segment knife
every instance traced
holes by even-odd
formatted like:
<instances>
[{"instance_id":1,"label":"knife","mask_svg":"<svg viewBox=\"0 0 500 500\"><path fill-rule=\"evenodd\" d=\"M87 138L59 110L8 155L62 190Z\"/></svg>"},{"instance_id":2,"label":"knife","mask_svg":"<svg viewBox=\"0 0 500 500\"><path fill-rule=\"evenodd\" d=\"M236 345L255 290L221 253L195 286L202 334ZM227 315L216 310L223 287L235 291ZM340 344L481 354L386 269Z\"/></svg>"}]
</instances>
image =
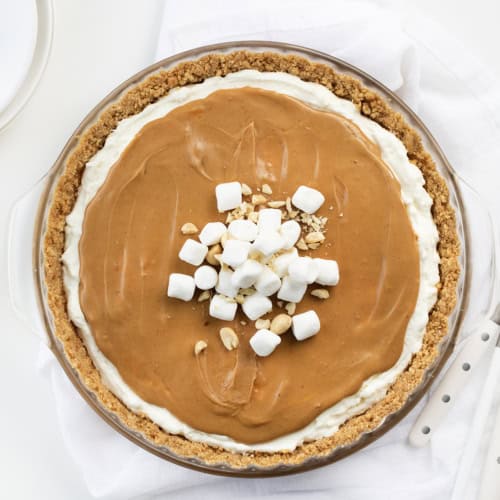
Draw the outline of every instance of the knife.
<instances>
[{"instance_id":1,"label":"knife","mask_svg":"<svg viewBox=\"0 0 500 500\"><path fill-rule=\"evenodd\" d=\"M469 500L470 497L465 497L468 487L470 473L478 459L477 454L488 418L493 398L500 374L500 364L498 356L499 349L495 348L487 376L485 380L472 422L464 450L456 475L456 480L452 494L451 500ZM500 322L500 309L498 306L493 317L494 321ZM495 497L487 499L493 500Z\"/></svg>"},{"instance_id":2,"label":"knife","mask_svg":"<svg viewBox=\"0 0 500 500\"><path fill-rule=\"evenodd\" d=\"M500 406L498 407L494 424L493 431L489 441L489 446L483 467L478 500L500 500ZM490 370L491 378L498 383L500 376L500 335L499 335L494 352ZM491 390L491 400L495 392Z\"/></svg>"},{"instance_id":3,"label":"knife","mask_svg":"<svg viewBox=\"0 0 500 500\"><path fill-rule=\"evenodd\" d=\"M498 305L491 319L484 320L475 331L469 337L432 395L411 429L409 436L409 441L413 446L420 447L425 446L430 440L435 431L445 418L462 388L468 381L483 356L496 341L500 330L500 305Z\"/></svg>"}]
</instances>

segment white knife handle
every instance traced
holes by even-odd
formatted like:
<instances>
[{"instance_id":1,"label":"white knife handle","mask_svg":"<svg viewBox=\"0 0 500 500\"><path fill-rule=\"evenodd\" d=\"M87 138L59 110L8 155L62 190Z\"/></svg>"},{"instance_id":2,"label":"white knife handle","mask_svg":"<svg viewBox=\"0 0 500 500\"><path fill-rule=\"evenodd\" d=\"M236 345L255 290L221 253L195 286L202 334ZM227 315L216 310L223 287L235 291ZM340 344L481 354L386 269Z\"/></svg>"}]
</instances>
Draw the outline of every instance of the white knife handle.
<instances>
[{"instance_id":1,"label":"white knife handle","mask_svg":"<svg viewBox=\"0 0 500 500\"><path fill-rule=\"evenodd\" d=\"M409 441L413 446L422 447L428 443L436 429L441 424L462 388L468 381L483 354L495 343L499 326L491 320L484 320L476 331L468 338L436 389L432 393L428 402L409 433Z\"/></svg>"},{"instance_id":2,"label":"white knife handle","mask_svg":"<svg viewBox=\"0 0 500 500\"><path fill-rule=\"evenodd\" d=\"M493 433L489 440L489 448L485 460L482 473L480 491L478 500L500 500L500 406L497 413L493 429ZM496 347L492 362L491 369L497 382L500 374L500 347Z\"/></svg>"}]
</instances>

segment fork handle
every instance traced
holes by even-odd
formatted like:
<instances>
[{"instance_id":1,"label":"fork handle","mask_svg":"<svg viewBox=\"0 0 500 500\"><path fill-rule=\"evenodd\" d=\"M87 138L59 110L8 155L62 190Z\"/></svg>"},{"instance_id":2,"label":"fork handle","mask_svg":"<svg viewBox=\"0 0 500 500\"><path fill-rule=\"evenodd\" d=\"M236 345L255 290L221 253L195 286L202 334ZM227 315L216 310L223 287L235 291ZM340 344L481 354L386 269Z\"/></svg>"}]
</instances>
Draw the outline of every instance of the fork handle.
<instances>
[{"instance_id":1,"label":"fork handle","mask_svg":"<svg viewBox=\"0 0 500 500\"><path fill-rule=\"evenodd\" d=\"M496 342L499 326L491 320L484 320L475 332L471 334L460 351L437 387L431 395L429 400L414 424L409 435L409 442L416 447L425 446L430 440L434 432L443 421L461 390L469 380L475 368L484 354Z\"/></svg>"},{"instance_id":2,"label":"fork handle","mask_svg":"<svg viewBox=\"0 0 500 500\"><path fill-rule=\"evenodd\" d=\"M493 432L489 439L489 445L484 464L481 478L480 489L478 500L500 500L500 405L497 410L496 419L494 423ZM493 356L491 368L495 382L500 375L500 346L497 346ZM492 398L494 392L492 391Z\"/></svg>"}]
</instances>

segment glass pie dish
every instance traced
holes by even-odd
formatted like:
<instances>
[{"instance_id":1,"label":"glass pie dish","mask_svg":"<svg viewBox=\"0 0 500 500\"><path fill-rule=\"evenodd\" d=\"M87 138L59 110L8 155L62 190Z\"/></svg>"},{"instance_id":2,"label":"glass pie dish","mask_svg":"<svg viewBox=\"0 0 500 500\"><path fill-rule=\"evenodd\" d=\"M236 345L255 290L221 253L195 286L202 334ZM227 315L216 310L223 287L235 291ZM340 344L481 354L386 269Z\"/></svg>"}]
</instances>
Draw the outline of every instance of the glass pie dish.
<instances>
[{"instance_id":1,"label":"glass pie dish","mask_svg":"<svg viewBox=\"0 0 500 500\"><path fill-rule=\"evenodd\" d=\"M211 473L249 477L274 476L304 471L334 462L368 445L398 423L424 395L451 353L460 332L466 332L490 311L494 294L495 240L489 215L477 195L449 164L436 142L420 120L395 94L371 77L353 66L330 56L308 49L280 43L262 42L233 42L199 48L168 58L147 68L119 86L93 109L74 132L52 168L31 191L17 202L12 211L9 239L9 279L12 301L16 309L45 340L66 373L81 395L98 414L116 430L138 445L160 457L178 464ZM458 236L461 244L459 263L462 271L457 287L457 303L449 319L449 328L439 347L439 354L432 365L427 368L423 381L399 410L387 416L376 429L362 434L357 440L346 446L333 448L327 455L309 458L299 464L279 464L268 467L252 466L237 468L223 463L211 464L195 458L181 456L166 447L156 445L141 434L129 428L113 413L99 402L94 393L84 384L66 356L61 342L56 335L52 314L48 305L44 276L43 240L46 229L48 210L51 205L55 186L81 136L96 122L102 111L117 101L125 92L157 71L170 68L184 61L197 59L207 54L232 52L239 50L258 52L269 51L281 54L293 54L331 67L336 71L356 78L367 88L376 92L405 118L406 122L418 132L425 148L431 155L450 192L450 204L455 211ZM34 284L26 277L26 269L33 269Z\"/></svg>"}]
</instances>

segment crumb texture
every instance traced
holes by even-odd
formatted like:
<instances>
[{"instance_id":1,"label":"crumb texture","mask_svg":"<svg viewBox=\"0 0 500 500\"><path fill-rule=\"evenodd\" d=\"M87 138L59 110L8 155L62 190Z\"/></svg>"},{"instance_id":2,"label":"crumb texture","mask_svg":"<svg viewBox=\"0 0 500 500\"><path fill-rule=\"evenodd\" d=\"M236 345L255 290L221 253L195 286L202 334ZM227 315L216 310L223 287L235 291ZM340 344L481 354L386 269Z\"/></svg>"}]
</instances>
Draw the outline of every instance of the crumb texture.
<instances>
[{"instance_id":1,"label":"crumb texture","mask_svg":"<svg viewBox=\"0 0 500 500\"><path fill-rule=\"evenodd\" d=\"M337 72L325 65L311 62L299 56L238 51L226 54L209 54L195 61L183 62L171 69L157 72L129 90L115 103L107 107L96 122L87 129L72 152L57 183L49 210L43 247L45 282L48 303L54 319L55 334L61 343L66 357L77 373L81 381L94 395L99 404L111 411L122 424L156 445L166 447L179 456L196 458L208 464L224 463L233 468L243 468L253 465L268 467L284 464L300 464L313 457L323 457L330 454L336 449L356 442L362 434L377 428L386 417L400 409L412 393L421 383L427 368L433 364L439 355L440 343L448 332L448 318L456 302L456 289L460 271L458 260L460 250L456 227L455 214L449 202L449 192L432 159L423 147L420 137L380 96L365 87L356 79ZM282 71L299 77L304 80L322 84L338 96L352 101L362 113L393 133L402 141L408 152L408 157L423 173L427 191L433 199L433 217L439 233L440 281L437 301L429 316L429 321L421 350L416 354L408 368L397 379L384 398L361 415L349 419L333 436L302 445L293 452L237 454L166 433L150 420L129 410L104 385L67 313L61 258L64 248L64 231L66 218L74 206L85 165L104 144L107 137L122 119L136 114L168 93L172 88L202 81L213 76L222 76L244 69L255 69L261 71ZM186 227L187 232L198 228Z\"/></svg>"}]
</instances>

